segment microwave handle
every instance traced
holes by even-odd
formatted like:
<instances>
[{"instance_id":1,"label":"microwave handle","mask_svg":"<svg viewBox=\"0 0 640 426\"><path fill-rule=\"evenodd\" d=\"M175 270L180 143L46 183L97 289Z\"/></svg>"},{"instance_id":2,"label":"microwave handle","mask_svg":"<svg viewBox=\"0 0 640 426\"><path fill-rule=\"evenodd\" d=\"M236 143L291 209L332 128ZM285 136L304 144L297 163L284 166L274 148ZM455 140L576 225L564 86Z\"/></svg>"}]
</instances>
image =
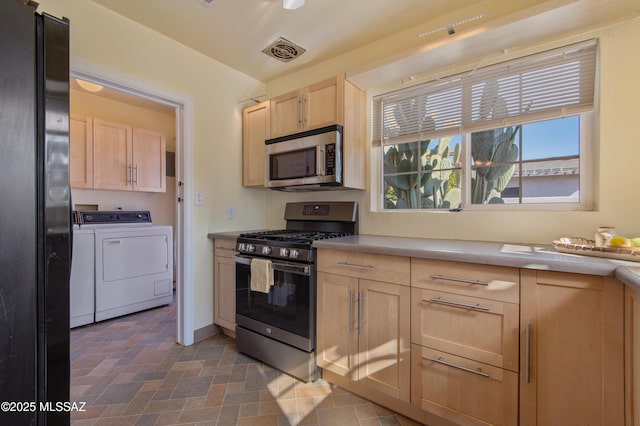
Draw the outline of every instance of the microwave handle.
<instances>
[{"instance_id":1,"label":"microwave handle","mask_svg":"<svg viewBox=\"0 0 640 426\"><path fill-rule=\"evenodd\" d=\"M317 145L316 148L316 162L317 172L318 176L325 176L326 169L325 158L325 149L324 145Z\"/></svg>"}]
</instances>

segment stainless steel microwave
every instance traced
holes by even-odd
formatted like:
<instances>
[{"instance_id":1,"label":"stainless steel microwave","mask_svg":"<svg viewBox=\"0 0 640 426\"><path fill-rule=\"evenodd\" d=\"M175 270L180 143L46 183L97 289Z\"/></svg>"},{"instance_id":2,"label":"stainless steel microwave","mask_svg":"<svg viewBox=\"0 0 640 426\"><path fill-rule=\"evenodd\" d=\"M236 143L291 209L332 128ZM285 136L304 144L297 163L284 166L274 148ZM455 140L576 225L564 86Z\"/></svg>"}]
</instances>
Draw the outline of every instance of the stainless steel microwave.
<instances>
[{"instance_id":1,"label":"stainless steel microwave","mask_svg":"<svg viewBox=\"0 0 640 426\"><path fill-rule=\"evenodd\" d=\"M266 140L266 154L267 186L273 189L287 191L304 191L330 189L339 189L342 185L342 126L334 125L282 137Z\"/></svg>"}]
</instances>

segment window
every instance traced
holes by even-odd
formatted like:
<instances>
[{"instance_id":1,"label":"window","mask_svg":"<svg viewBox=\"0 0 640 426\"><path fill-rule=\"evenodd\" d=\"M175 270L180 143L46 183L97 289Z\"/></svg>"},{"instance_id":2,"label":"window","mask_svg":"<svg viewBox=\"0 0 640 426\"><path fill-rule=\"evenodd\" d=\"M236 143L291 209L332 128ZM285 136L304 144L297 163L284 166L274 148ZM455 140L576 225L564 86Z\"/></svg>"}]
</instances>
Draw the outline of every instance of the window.
<instances>
[{"instance_id":1,"label":"window","mask_svg":"<svg viewBox=\"0 0 640 426\"><path fill-rule=\"evenodd\" d=\"M373 144L380 151L381 189L381 208L386 209L448 209L471 206L501 205L506 208L521 204L527 207L559 205L574 209L587 207L588 173L581 173L588 165L589 137L594 105L596 42L590 41L475 70L471 72L377 96L373 101Z\"/></svg>"}]
</instances>

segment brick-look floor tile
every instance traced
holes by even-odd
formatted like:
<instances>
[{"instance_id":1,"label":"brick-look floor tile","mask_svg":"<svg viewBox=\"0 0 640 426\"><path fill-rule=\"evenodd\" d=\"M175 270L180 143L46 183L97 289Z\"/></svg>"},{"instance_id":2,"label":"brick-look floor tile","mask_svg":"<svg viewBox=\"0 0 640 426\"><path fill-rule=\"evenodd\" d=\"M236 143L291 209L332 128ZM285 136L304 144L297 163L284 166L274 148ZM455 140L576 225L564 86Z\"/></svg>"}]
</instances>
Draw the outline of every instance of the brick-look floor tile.
<instances>
[{"instance_id":1,"label":"brick-look floor tile","mask_svg":"<svg viewBox=\"0 0 640 426\"><path fill-rule=\"evenodd\" d=\"M415 426L420 424L321 380L314 383L304 383L238 352L233 339L223 335L218 335L188 347L175 344L175 304L71 330L71 395L73 400L87 402L86 411L72 413L72 426L99 425L136 425L255 426L388 425Z\"/></svg>"}]
</instances>

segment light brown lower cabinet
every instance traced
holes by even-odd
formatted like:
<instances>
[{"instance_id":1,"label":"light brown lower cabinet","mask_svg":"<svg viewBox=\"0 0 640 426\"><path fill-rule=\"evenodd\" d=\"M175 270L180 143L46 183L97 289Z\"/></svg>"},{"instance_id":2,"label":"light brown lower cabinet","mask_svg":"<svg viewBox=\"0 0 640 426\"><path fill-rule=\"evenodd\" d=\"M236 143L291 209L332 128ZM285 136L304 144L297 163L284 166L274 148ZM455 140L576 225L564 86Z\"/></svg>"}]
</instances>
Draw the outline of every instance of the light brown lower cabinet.
<instances>
[{"instance_id":1,"label":"light brown lower cabinet","mask_svg":"<svg viewBox=\"0 0 640 426\"><path fill-rule=\"evenodd\" d=\"M411 258L411 273L407 275L406 258L335 250L318 250L318 363L324 370L328 380L429 426L478 425L533 426L640 426L640 293L627 288L611 277L510 268ZM376 281L383 276L388 280L397 279L398 284ZM411 332L410 350L398 343L407 341ZM409 276L412 286L403 285ZM404 362L410 356L410 369Z\"/></svg>"},{"instance_id":2,"label":"light brown lower cabinet","mask_svg":"<svg viewBox=\"0 0 640 426\"><path fill-rule=\"evenodd\" d=\"M225 334L235 337L236 318L235 320L236 309L235 305L236 301L235 295L236 291L236 266L232 256L235 254L235 240L215 239L214 242L214 323L220 326Z\"/></svg>"},{"instance_id":3,"label":"light brown lower cabinet","mask_svg":"<svg viewBox=\"0 0 640 426\"><path fill-rule=\"evenodd\" d=\"M411 394L412 404L426 411L461 425L516 425L518 414L518 374L514 372L414 344L411 351L412 363L412 390Z\"/></svg>"},{"instance_id":4,"label":"light brown lower cabinet","mask_svg":"<svg viewBox=\"0 0 640 426\"><path fill-rule=\"evenodd\" d=\"M406 286L318 272L318 297L317 354L319 366L338 375L378 392L409 403L410 382L410 288Z\"/></svg>"},{"instance_id":5,"label":"light brown lower cabinet","mask_svg":"<svg viewBox=\"0 0 640 426\"><path fill-rule=\"evenodd\" d=\"M640 292L634 290L625 286L625 396L625 408L626 426L640 426Z\"/></svg>"},{"instance_id":6,"label":"light brown lower cabinet","mask_svg":"<svg viewBox=\"0 0 640 426\"><path fill-rule=\"evenodd\" d=\"M520 425L559 426L624 426L624 367L623 344L623 285L616 280L604 277L544 271L521 270L520 379Z\"/></svg>"}]
</instances>

